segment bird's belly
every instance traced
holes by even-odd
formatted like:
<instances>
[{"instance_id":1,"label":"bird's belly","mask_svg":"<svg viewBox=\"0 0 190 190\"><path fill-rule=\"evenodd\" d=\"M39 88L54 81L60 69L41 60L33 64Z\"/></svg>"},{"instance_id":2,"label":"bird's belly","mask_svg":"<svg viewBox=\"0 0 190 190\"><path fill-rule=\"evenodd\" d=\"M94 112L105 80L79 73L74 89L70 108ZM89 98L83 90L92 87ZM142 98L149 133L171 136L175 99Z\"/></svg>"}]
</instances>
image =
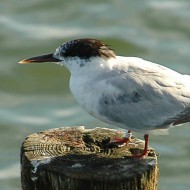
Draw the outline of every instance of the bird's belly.
<instances>
[{"instance_id":1,"label":"bird's belly","mask_svg":"<svg viewBox=\"0 0 190 190\"><path fill-rule=\"evenodd\" d=\"M115 104L115 99L117 99L116 97L120 96L118 90L116 90L111 87L106 86L102 87L101 85L97 83L93 85L91 85L92 83L80 80L71 80L70 83L70 88L73 95L76 100L79 104L87 113L104 122L118 127L124 128L128 130L132 130L139 131L138 126L140 126L139 121L135 119L128 113L127 104L123 105L123 103L118 101L119 105Z\"/></svg>"},{"instance_id":2,"label":"bird's belly","mask_svg":"<svg viewBox=\"0 0 190 190\"><path fill-rule=\"evenodd\" d=\"M119 127L124 128L129 130L130 129L127 125L127 123L121 125L121 123L117 121L113 121L117 116L117 115L121 113L117 113L113 110L111 111L110 109L109 111L106 109L109 109L109 106L105 106L102 101L102 97L104 96L105 92L111 95L118 93L118 90L117 92L113 89L107 88L109 87L104 87L104 88L100 85L94 85L94 86L82 83L84 84L82 86L81 82L79 85L80 79L79 81L75 81L73 86L73 84L71 80L70 87L71 91L74 97L79 104L87 113L96 118L108 124L110 124ZM102 113L102 108L107 114L110 110L112 113L112 117L114 118L110 118L104 113Z\"/></svg>"}]
</instances>

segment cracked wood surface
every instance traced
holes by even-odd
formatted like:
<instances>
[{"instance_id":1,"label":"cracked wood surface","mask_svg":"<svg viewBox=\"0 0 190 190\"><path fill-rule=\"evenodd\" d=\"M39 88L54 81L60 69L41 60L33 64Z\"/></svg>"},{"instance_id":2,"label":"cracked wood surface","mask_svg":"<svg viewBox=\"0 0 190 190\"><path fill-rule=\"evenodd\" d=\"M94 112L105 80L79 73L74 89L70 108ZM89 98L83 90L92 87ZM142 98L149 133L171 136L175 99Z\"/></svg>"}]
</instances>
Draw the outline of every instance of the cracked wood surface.
<instances>
[{"instance_id":1,"label":"cracked wood surface","mask_svg":"<svg viewBox=\"0 0 190 190\"><path fill-rule=\"evenodd\" d=\"M149 147L149 156L139 159L135 159L129 158L130 155L141 153L144 147L144 141L132 137L131 142L121 148L113 147L111 148L107 146L111 139L116 138L121 138L125 134L121 131L105 128L86 129L82 126L76 127L67 127L52 129L29 135L25 140L21 148L21 181L23 190L39 190L43 189L50 190L81 190L133 190L156 190L158 185L158 178L159 172L157 158L154 149Z\"/></svg>"}]
</instances>

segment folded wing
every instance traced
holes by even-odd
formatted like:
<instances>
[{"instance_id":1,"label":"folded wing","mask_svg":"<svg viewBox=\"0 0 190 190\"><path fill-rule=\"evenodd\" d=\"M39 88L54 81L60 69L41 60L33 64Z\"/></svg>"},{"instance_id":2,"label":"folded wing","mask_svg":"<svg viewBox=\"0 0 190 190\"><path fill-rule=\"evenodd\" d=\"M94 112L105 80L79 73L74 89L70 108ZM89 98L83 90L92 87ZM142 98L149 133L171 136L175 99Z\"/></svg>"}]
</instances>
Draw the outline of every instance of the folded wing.
<instances>
[{"instance_id":1,"label":"folded wing","mask_svg":"<svg viewBox=\"0 0 190 190\"><path fill-rule=\"evenodd\" d=\"M99 111L106 119L113 122L112 124L116 124L121 127L137 131L141 131L167 128L172 125L176 125L190 121L190 77L178 73L165 67L153 63L137 58L129 58L125 66L119 64L113 71L118 73L113 76L115 77L108 78L106 82L108 87L112 85L112 92L107 89L103 94L100 100L101 105Z\"/></svg>"}]
</instances>

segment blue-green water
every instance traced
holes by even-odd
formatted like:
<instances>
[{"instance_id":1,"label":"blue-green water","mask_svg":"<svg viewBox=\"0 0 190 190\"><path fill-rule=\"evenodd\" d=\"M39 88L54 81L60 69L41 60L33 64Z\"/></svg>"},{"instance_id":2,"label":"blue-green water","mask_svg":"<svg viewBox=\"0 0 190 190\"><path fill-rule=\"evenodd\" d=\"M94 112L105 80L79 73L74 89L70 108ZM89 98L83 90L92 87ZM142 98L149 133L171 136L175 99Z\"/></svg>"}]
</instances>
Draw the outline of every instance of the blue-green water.
<instances>
[{"instance_id":1,"label":"blue-green water","mask_svg":"<svg viewBox=\"0 0 190 190\"><path fill-rule=\"evenodd\" d=\"M184 0L177 1L169 0L117 0L94 1L80 0L68 0L63 1L59 0L52 1L48 0L1 0L0 7L0 101L0 190L16 190L21 189L20 184L20 171L19 158L21 144L27 135L38 131L56 127L79 125L84 125L88 127L103 126L108 126L98 121L87 114L81 109L72 97L68 89L69 74L66 69L49 63L45 64L22 65L16 64L19 60L33 56L53 52L59 45L68 40L85 37L89 37L101 39L111 45L119 55L136 56L155 62L159 63L183 73L190 74L190 0ZM159 158L160 176L159 181L159 190L190 190L190 123L186 125L171 129L169 136L151 136L150 143L161 155ZM137 135L142 138L142 133Z\"/></svg>"}]
</instances>

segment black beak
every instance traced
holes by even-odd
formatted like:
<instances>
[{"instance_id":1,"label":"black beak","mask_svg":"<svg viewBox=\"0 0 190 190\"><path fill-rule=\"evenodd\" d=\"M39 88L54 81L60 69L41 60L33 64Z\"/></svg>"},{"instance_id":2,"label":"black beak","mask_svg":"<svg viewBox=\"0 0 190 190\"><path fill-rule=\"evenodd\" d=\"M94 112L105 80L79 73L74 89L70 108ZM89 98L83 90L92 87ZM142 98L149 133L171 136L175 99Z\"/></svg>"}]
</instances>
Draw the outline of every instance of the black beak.
<instances>
[{"instance_id":1,"label":"black beak","mask_svg":"<svg viewBox=\"0 0 190 190\"><path fill-rule=\"evenodd\" d=\"M60 60L53 57L53 54L45 54L47 55L43 55L34 57L27 59L25 59L19 62L21 64L35 63L50 62L60 62Z\"/></svg>"}]
</instances>

